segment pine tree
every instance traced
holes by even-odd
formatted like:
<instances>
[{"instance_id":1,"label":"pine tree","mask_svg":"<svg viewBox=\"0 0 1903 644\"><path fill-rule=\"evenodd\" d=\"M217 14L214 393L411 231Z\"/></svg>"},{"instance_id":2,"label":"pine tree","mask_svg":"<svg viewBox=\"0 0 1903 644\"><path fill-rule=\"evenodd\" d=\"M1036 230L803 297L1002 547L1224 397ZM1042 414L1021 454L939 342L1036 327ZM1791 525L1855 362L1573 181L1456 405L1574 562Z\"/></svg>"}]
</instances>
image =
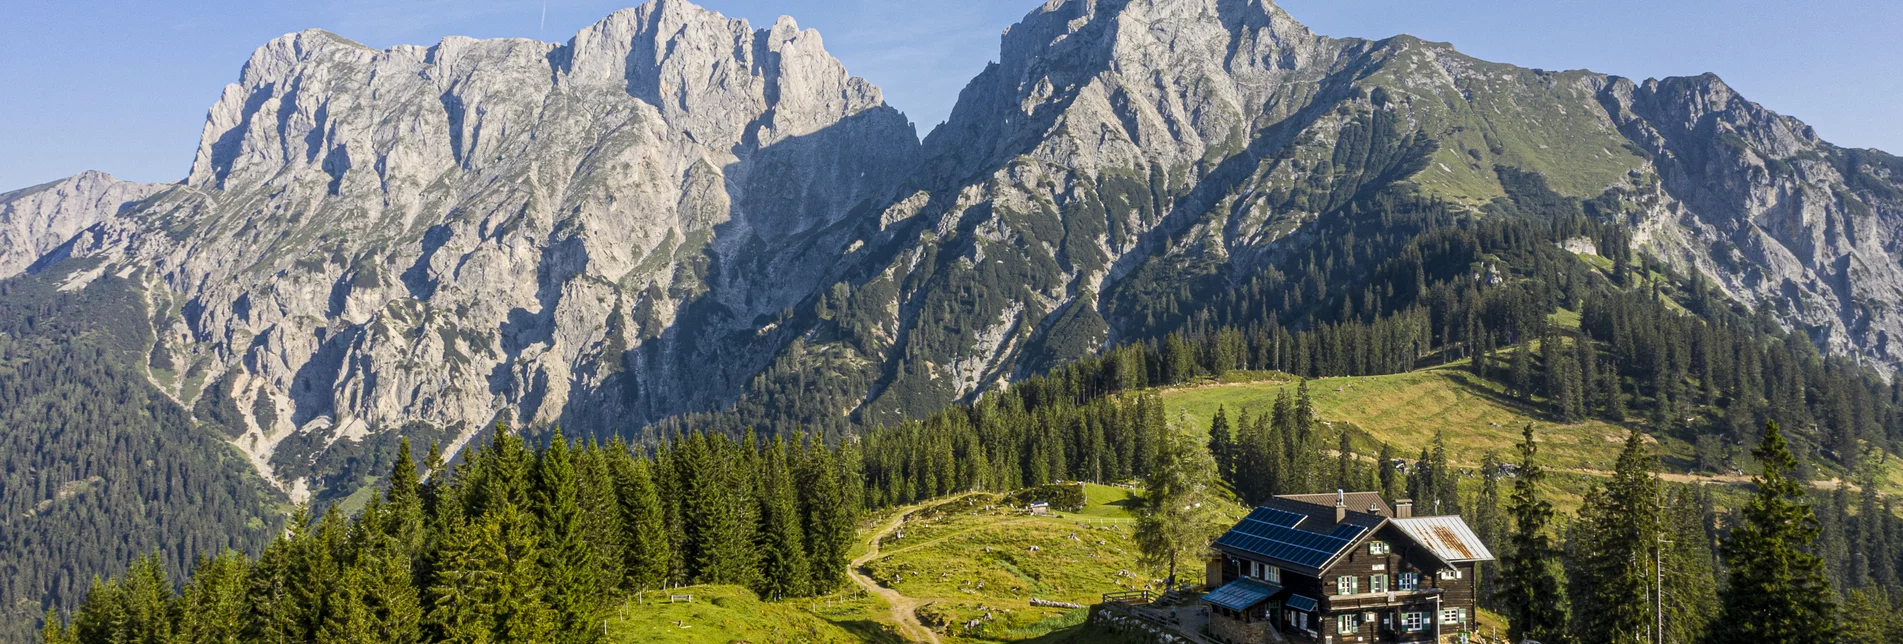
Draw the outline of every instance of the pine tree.
<instances>
[{"instance_id":1,"label":"pine tree","mask_svg":"<svg viewBox=\"0 0 1903 644\"><path fill-rule=\"evenodd\" d=\"M1399 498L1401 493L1401 478L1394 462L1396 455L1391 445L1383 442L1379 454L1378 475L1380 490L1384 498L1391 499Z\"/></svg>"},{"instance_id":2,"label":"pine tree","mask_svg":"<svg viewBox=\"0 0 1903 644\"><path fill-rule=\"evenodd\" d=\"M1850 592L1843 608L1843 642L1894 642L1903 641L1903 618L1887 592L1880 588L1854 590Z\"/></svg>"},{"instance_id":3,"label":"pine tree","mask_svg":"<svg viewBox=\"0 0 1903 644\"><path fill-rule=\"evenodd\" d=\"M41 637L42 644L78 644L56 609L48 607L43 618Z\"/></svg>"},{"instance_id":4,"label":"pine tree","mask_svg":"<svg viewBox=\"0 0 1903 644\"><path fill-rule=\"evenodd\" d=\"M806 546L785 443L776 436L767 446L761 462L764 468L758 515L759 523L755 531L756 543L761 555L761 569L755 589L761 597L777 600L806 594L810 577L806 556Z\"/></svg>"},{"instance_id":5,"label":"pine tree","mask_svg":"<svg viewBox=\"0 0 1903 644\"><path fill-rule=\"evenodd\" d=\"M592 560L599 568L593 576L597 595L605 602L614 591L622 587L626 576L627 546L628 531L620 507L618 476L609 468L607 451L591 438L585 446L574 452L574 457L578 488L577 501L582 510L582 529L584 541L590 546Z\"/></svg>"},{"instance_id":6,"label":"pine tree","mask_svg":"<svg viewBox=\"0 0 1903 644\"><path fill-rule=\"evenodd\" d=\"M1339 434L1337 450L1337 464L1335 476L1335 488L1339 490L1355 490L1362 489L1357 462L1358 458L1353 449L1350 436L1344 431Z\"/></svg>"},{"instance_id":7,"label":"pine tree","mask_svg":"<svg viewBox=\"0 0 1903 644\"><path fill-rule=\"evenodd\" d=\"M753 485L735 474L751 458L724 436L697 434L686 441L679 453L679 477L683 487L682 514L686 527L687 560L692 578L700 584L748 584L758 569L750 531L753 524L750 507Z\"/></svg>"},{"instance_id":8,"label":"pine tree","mask_svg":"<svg viewBox=\"0 0 1903 644\"><path fill-rule=\"evenodd\" d=\"M1219 476L1226 481L1234 480L1235 470L1232 450L1234 441L1230 424L1224 406L1219 405L1209 428L1208 448L1217 465Z\"/></svg>"},{"instance_id":9,"label":"pine tree","mask_svg":"<svg viewBox=\"0 0 1903 644\"><path fill-rule=\"evenodd\" d=\"M439 635L438 641L466 644L501 642L549 642L557 620L543 600L544 584L534 516L507 503L494 507L444 540L444 556L430 591L434 601L427 620Z\"/></svg>"},{"instance_id":10,"label":"pine tree","mask_svg":"<svg viewBox=\"0 0 1903 644\"><path fill-rule=\"evenodd\" d=\"M406 437L400 440L396 460L392 469L389 489L386 495L387 507L390 517L388 533L405 553L415 553L421 549L424 536L423 516L425 511L421 480L411 456L410 440Z\"/></svg>"},{"instance_id":11,"label":"pine tree","mask_svg":"<svg viewBox=\"0 0 1903 644\"><path fill-rule=\"evenodd\" d=\"M1497 454L1490 450L1483 455L1482 470L1482 485L1472 504L1472 527L1484 544L1497 548L1503 543L1506 527L1505 517L1501 514L1499 481L1501 467ZM1495 561L1480 564L1478 577L1476 581L1478 598L1483 607L1495 607L1495 598L1498 593L1498 565Z\"/></svg>"},{"instance_id":12,"label":"pine tree","mask_svg":"<svg viewBox=\"0 0 1903 644\"><path fill-rule=\"evenodd\" d=\"M1708 510L1709 497L1697 488L1679 487L1666 492L1663 530L1666 535L1660 555L1660 587L1653 592L1662 592L1664 641L1677 644L1690 644L1701 642L1718 610L1716 570L1721 568L1713 552Z\"/></svg>"},{"instance_id":13,"label":"pine tree","mask_svg":"<svg viewBox=\"0 0 1903 644\"><path fill-rule=\"evenodd\" d=\"M315 640L316 644L334 644L379 643L383 641L376 636L375 618L372 614L365 596L369 582L360 568L352 566L345 569L335 585L329 588L326 600L326 607Z\"/></svg>"},{"instance_id":14,"label":"pine tree","mask_svg":"<svg viewBox=\"0 0 1903 644\"><path fill-rule=\"evenodd\" d=\"M1523 440L1519 447L1521 459L1509 510L1512 520L1505 555L1501 558L1500 603L1509 620L1509 640L1517 642L1533 640L1551 644L1571 642L1558 548L1554 546L1549 530L1554 514L1551 503L1542 498L1539 488L1546 476L1540 463L1532 425L1523 428Z\"/></svg>"},{"instance_id":15,"label":"pine tree","mask_svg":"<svg viewBox=\"0 0 1903 644\"><path fill-rule=\"evenodd\" d=\"M1176 587L1179 565L1185 560L1195 561L1228 525L1219 510L1220 490L1216 476L1214 462L1203 445L1191 439L1183 432L1171 432L1162 439L1155 467L1147 481L1135 533L1143 561L1148 565L1166 570L1169 588Z\"/></svg>"},{"instance_id":16,"label":"pine tree","mask_svg":"<svg viewBox=\"0 0 1903 644\"><path fill-rule=\"evenodd\" d=\"M179 599L178 624L175 641L179 644L236 644L243 641L243 632L248 610L246 593L249 562L242 553L228 551L214 558L201 558Z\"/></svg>"},{"instance_id":17,"label":"pine tree","mask_svg":"<svg viewBox=\"0 0 1903 644\"><path fill-rule=\"evenodd\" d=\"M624 586L637 591L661 588L666 583L671 559L664 508L651 475L651 462L644 458L634 458L624 447L617 443L609 449L610 467L616 474L623 524L627 531L626 559L623 566L626 571Z\"/></svg>"},{"instance_id":18,"label":"pine tree","mask_svg":"<svg viewBox=\"0 0 1903 644\"><path fill-rule=\"evenodd\" d=\"M1710 639L1711 644L1753 644L1769 641L1792 644L1821 644L1836 641L1836 608L1819 558L1808 551L1819 534L1819 524L1805 501L1804 484L1792 476L1798 465L1776 423L1768 423L1761 443L1753 453L1764 469L1756 479L1757 490L1743 510L1742 522L1734 527L1722 550L1731 574L1721 595L1721 614L1713 622Z\"/></svg>"},{"instance_id":19,"label":"pine tree","mask_svg":"<svg viewBox=\"0 0 1903 644\"><path fill-rule=\"evenodd\" d=\"M1574 603L1575 633L1584 644L1608 644L1650 639L1656 619L1651 593L1654 586L1653 559L1660 540L1660 493L1654 462L1646 450L1642 435L1635 431L1630 434L1609 482L1588 492L1569 550L1568 595Z\"/></svg>"},{"instance_id":20,"label":"pine tree","mask_svg":"<svg viewBox=\"0 0 1903 644\"><path fill-rule=\"evenodd\" d=\"M1531 398L1533 377L1532 372L1531 347L1529 343L1521 342L1514 350L1510 374L1510 384L1514 395L1523 398Z\"/></svg>"},{"instance_id":21,"label":"pine tree","mask_svg":"<svg viewBox=\"0 0 1903 644\"><path fill-rule=\"evenodd\" d=\"M1458 481L1447 454L1443 431L1437 430L1432 442L1432 450L1429 460L1430 470L1433 476L1430 492L1435 514L1442 515L1458 515L1462 513L1458 487Z\"/></svg>"},{"instance_id":22,"label":"pine tree","mask_svg":"<svg viewBox=\"0 0 1903 644\"><path fill-rule=\"evenodd\" d=\"M845 469L849 462L834 458L815 440L798 473L800 508L804 518L803 533L806 540L806 553L811 575L810 590L816 593L832 592L846 581L847 552L856 530L857 514L850 504L846 490L860 487L848 479Z\"/></svg>"},{"instance_id":23,"label":"pine tree","mask_svg":"<svg viewBox=\"0 0 1903 644\"><path fill-rule=\"evenodd\" d=\"M541 582L544 596L552 612L554 641L568 643L593 642L599 634L594 627L602 608L605 590L600 576L605 562L596 562L594 549L588 541L579 500L580 487L570 447L558 429L537 460L533 488L534 510L538 523Z\"/></svg>"}]
</instances>

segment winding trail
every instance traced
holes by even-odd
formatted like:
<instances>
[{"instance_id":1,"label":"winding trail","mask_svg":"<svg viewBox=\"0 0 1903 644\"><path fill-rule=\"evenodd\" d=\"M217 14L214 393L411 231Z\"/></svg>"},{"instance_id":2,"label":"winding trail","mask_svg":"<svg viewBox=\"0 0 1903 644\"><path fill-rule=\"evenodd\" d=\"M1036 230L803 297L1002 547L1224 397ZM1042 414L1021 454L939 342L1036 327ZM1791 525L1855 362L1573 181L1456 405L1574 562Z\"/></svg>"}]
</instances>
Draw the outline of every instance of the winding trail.
<instances>
[{"instance_id":1,"label":"winding trail","mask_svg":"<svg viewBox=\"0 0 1903 644\"><path fill-rule=\"evenodd\" d=\"M871 536L866 553L850 562L849 574L854 583L865 589L882 597L891 606L891 619L898 625L901 635L911 642L927 642L931 644L941 644L938 635L917 620L916 611L922 600L909 597L891 588L886 587L863 575L860 571L865 564L880 557L880 540L895 530L916 510L917 506L900 511L892 521Z\"/></svg>"}]
</instances>

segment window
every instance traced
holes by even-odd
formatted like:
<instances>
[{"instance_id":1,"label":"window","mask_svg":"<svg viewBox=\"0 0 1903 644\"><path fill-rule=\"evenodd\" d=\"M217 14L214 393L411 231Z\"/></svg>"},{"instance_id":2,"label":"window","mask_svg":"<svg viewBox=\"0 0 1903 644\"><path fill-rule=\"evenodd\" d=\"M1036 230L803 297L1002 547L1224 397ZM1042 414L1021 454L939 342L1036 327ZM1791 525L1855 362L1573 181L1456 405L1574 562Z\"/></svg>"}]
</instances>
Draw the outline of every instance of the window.
<instances>
[{"instance_id":1,"label":"window","mask_svg":"<svg viewBox=\"0 0 1903 644\"><path fill-rule=\"evenodd\" d=\"M1445 580L1456 580L1462 577L1461 571L1457 569L1444 569L1439 572L1439 578Z\"/></svg>"},{"instance_id":2,"label":"window","mask_svg":"<svg viewBox=\"0 0 1903 644\"><path fill-rule=\"evenodd\" d=\"M1371 576L1369 580L1369 589L1371 593L1384 593L1388 592L1387 575L1383 574L1377 574Z\"/></svg>"},{"instance_id":3,"label":"window","mask_svg":"<svg viewBox=\"0 0 1903 644\"><path fill-rule=\"evenodd\" d=\"M1401 622L1404 631L1415 632L1426 630L1427 626L1427 612L1407 612L1402 614Z\"/></svg>"},{"instance_id":4,"label":"window","mask_svg":"<svg viewBox=\"0 0 1903 644\"><path fill-rule=\"evenodd\" d=\"M1397 588L1404 591L1413 591L1418 589L1419 581L1419 574L1415 572L1404 572L1399 574L1397 581Z\"/></svg>"},{"instance_id":5,"label":"window","mask_svg":"<svg viewBox=\"0 0 1903 644\"><path fill-rule=\"evenodd\" d=\"M1359 614L1345 614L1337 616L1337 634L1355 634L1359 629Z\"/></svg>"},{"instance_id":6,"label":"window","mask_svg":"<svg viewBox=\"0 0 1903 644\"><path fill-rule=\"evenodd\" d=\"M1275 583L1280 583L1281 579L1280 571L1277 567L1257 562L1247 562L1244 568L1246 576Z\"/></svg>"},{"instance_id":7,"label":"window","mask_svg":"<svg viewBox=\"0 0 1903 644\"><path fill-rule=\"evenodd\" d=\"M1391 553L1390 546L1385 541L1369 541L1369 555L1385 555Z\"/></svg>"},{"instance_id":8,"label":"window","mask_svg":"<svg viewBox=\"0 0 1903 644\"><path fill-rule=\"evenodd\" d=\"M1338 595L1353 595L1358 593L1358 578L1354 576L1343 576L1338 579Z\"/></svg>"},{"instance_id":9,"label":"window","mask_svg":"<svg viewBox=\"0 0 1903 644\"><path fill-rule=\"evenodd\" d=\"M1465 619L1465 608L1448 608L1441 611L1440 623L1443 625L1457 625L1463 623Z\"/></svg>"}]
</instances>

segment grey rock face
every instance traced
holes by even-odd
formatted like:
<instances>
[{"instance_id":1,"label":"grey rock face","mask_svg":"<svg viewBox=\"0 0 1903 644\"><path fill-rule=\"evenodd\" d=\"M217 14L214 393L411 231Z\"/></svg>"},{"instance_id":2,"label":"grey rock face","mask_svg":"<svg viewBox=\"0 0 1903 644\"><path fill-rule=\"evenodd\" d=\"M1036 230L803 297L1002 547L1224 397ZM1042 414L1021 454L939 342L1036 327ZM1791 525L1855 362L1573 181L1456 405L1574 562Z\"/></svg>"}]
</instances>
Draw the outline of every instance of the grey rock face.
<instances>
[{"instance_id":1,"label":"grey rock face","mask_svg":"<svg viewBox=\"0 0 1903 644\"><path fill-rule=\"evenodd\" d=\"M144 199L164 188L160 186L120 181L105 173L88 171L60 181L0 194L0 278L10 277L26 270L42 257L62 246L81 230L116 216L125 205Z\"/></svg>"},{"instance_id":2,"label":"grey rock face","mask_svg":"<svg viewBox=\"0 0 1903 644\"><path fill-rule=\"evenodd\" d=\"M761 30L684 2L664 0L614 14L561 45L525 40L447 39L433 47L400 46L380 52L319 30L287 35L259 48L210 112L191 173L182 186L82 235L72 252L140 270L163 317L157 363L174 365L154 378L182 400L227 395L252 415L236 442L265 474L287 486L334 441L366 439L414 423L455 428L458 440L492 417L519 423L628 423L720 402L785 340L757 333L761 323L810 293L818 275L831 268L852 227L914 162L919 142L908 121L825 52L819 35L785 19Z\"/></svg>"},{"instance_id":3,"label":"grey rock face","mask_svg":"<svg viewBox=\"0 0 1903 644\"><path fill-rule=\"evenodd\" d=\"M1402 36L1378 42L1317 36L1267 0L1053 0L1004 34L999 59L966 87L949 121L920 144L909 123L788 18L762 30L677 0L659 0L606 18L565 43L450 38L435 46L374 50L319 30L287 35L259 49L210 112L190 175L176 188L74 188L57 201L14 192L0 216L10 243L0 267L28 265L55 247L144 282L159 329L152 380L186 404L210 397L250 413L234 441L267 477L297 490L335 448L438 427L454 449L491 419L621 431L687 412L746 405L760 418L896 419L935 409L1145 330L1147 288L1226 287L1310 247L1316 217L1363 188L1408 180L1426 194L1477 210L1502 192L1495 165L1535 170L1572 197L1617 194L1634 215L1638 244L1679 267L1701 271L1749 305L1766 307L1831 350L1895 365L1888 338L1903 330L1903 273L1896 260L1903 163L1885 154L1835 149L1798 122L1745 101L1713 78L1634 82L1587 72L1545 72L1474 60L1447 46ZM1418 151L1425 167L1395 163Z\"/></svg>"},{"instance_id":4,"label":"grey rock face","mask_svg":"<svg viewBox=\"0 0 1903 644\"><path fill-rule=\"evenodd\" d=\"M1903 330L1903 269L1897 253L1903 240L1903 201L1897 190L1903 161L1879 152L1841 149L1820 140L1809 126L1745 100L1715 76L1634 83L1620 78L1606 88L1604 102L1627 136L1650 153L1661 185L1642 222L1640 242L1656 255L1682 267L1702 272L1734 298L1755 308L1765 308L1833 354L1857 356L1894 369L1903 358L1890 344Z\"/></svg>"}]
</instances>

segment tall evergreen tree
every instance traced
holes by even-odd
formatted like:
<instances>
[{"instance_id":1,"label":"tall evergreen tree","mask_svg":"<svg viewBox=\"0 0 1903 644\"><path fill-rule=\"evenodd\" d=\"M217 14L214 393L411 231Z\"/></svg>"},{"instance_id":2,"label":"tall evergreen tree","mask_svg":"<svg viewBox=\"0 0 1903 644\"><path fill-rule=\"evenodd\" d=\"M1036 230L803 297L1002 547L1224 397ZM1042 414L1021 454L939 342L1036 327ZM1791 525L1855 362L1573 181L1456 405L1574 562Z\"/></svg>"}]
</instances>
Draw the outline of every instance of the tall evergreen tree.
<instances>
[{"instance_id":1,"label":"tall evergreen tree","mask_svg":"<svg viewBox=\"0 0 1903 644\"><path fill-rule=\"evenodd\" d=\"M603 562L595 560L596 550L589 541L580 501L580 486L570 445L557 429L548 446L537 457L532 497L537 523L539 567L542 576L544 596L552 612L554 641L565 643L593 642L600 635L595 626L604 604Z\"/></svg>"},{"instance_id":2,"label":"tall evergreen tree","mask_svg":"<svg viewBox=\"0 0 1903 644\"><path fill-rule=\"evenodd\" d=\"M1185 432L1171 432L1159 446L1156 463L1146 483L1135 534L1143 561L1148 565L1165 570L1170 588L1176 587L1179 564L1186 560L1195 562L1227 526L1216 504L1221 498L1214 463L1205 446L1189 438Z\"/></svg>"},{"instance_id":3,"label":"tall evergreen tree","mask_svg":"<svg viewBox=\"0 0 1903 644\"><path fill-rule=\"evenodd\" d=\"M181 644L236 644L243 641L243 631L247 615L247 582L248 562L242 553L228 551L218 556L202 558L179 599L178 624L175 641Z\"/></svg>"},{"instance_id":4,"label":"tall evergreen tree","mask_svg":"<svg viewBox=\"0 0 1903 644\"><path fill-rule=\"evenodd\" d=\"M1233 480L1235 475L1233 448L1235 441L1229 420L1224 406L1220 405L1211 422L1208 434L1208 448L1217 465L1219 476L1224 480Z\"/></svg>"},{"instance_id":5,"label":"tall evergreen tree","mask_svg":"<svg viewBox=\"0 0 1903 644\"><path fill-rule=\"evenodd\" d=\"M1731 573L1720 597L1723 604L1709 636L1712 644L1755 644L1765 642L1796 644L1820 644L1836 641L1836 607L1819 558L1809 551L1820 532L1819 524L1806 502L1803 483L1793 476L1798 465L1776 423L1768 423L1761 444L1752 452L1764 469L1756 479L1757 491L1742 511L1742 522L1733 528L1722 550Z\"/></svg>"},{"instance_id":6,"label":"tall evergreen tree","mask_svg":"<svg viewBox=\"0 0 1903 644\"><path fill-rule=\"evenodd\" d=\"M609 465L615 476L627 545L624 551L624 587L637 591L658 589L667 583L671 554L664 508L651 473L651 460L632 456L625 446L616 441L608 450Z\"/></svg>"},{"instance_id":7,"label":"tall evergreen tree","mask_svg":"<svg viewBox=\"0 0 1903 644\"><path fill-rule=\"evenodd\" d=\"M1653 634L1656 618L1652 596L1654 585L1653 557L1661 542L1660 490L1652 459L1639 432L1633 430L1628 437L1609 483L1588 492L1569 546L1568 595L1574 603L1575 634L1583 644L1609 644L1647 640Z\"/></svg>"},{"instance_id":8,"label":"tall evergreen tree","mask_svg":"<svg viewBox=\"0 0 1903 644\"><path fill-rule=\"evenodd\" d=\"M776 436L767 444L762 460L764 470L758 502L759 525L755 532L755 540L760 553L761 569L755 590L762 597L776 600L806 594L810 573L807 563L806 542L803 531L786 444Z\"/></svg>"},{"instance_id":9,"label":"tall evergreen tree","mask_svg":"<svg viewBox=\"0 0 1903 644\"><path fill-rule=\"evenodd\" d=\"M1533 640L1551 644L1570 642L1569 622L1558 552L1549 533L1554 513L1551 503L1544 499L1539 488L1545 478L1531 424L1523 428L1523 440L1519 447L1520 461L1509 510L1512 522L1504 555L1501 559L1500 602L1509 622L1509 640L1517 642Z\"/></svg>"},{"instance_id":10,"label":"tall evergreen tree","mask_svg":"<svg viewBox=\"0 0 1903 644\"><path fill-rule=\"evenodd\" d=\"M801 460L799 479L800 508L804 518L803 533L806 540L807 559L811 574L810 591L817 593L830 592L846 582L847 553L857 528L857 513L846 490L859 487L847 473L847 460L836 459L816 440L810 448L807 457Z\"/></svg>"}]
</instances>

